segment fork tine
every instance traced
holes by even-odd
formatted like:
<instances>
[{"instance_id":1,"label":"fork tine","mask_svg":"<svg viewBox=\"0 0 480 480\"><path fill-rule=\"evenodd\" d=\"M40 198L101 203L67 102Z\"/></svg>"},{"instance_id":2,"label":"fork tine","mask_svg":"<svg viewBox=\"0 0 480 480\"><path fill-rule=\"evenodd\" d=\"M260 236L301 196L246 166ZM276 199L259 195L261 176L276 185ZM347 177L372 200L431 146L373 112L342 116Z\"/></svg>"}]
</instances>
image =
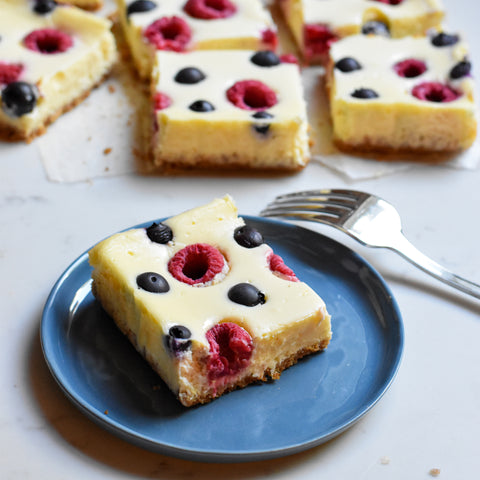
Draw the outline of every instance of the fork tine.
<instances>
[{"instance_id":1,"label":"fork tine","mask_svg":"<svg viewBox=\"0 0 480 480\"><path fill-rule=\"evenodd\" d=\"M335 206L314 204L283 204L279 205L274 202L266 207L260 214L265 217L276 217L280 216L293 218L299 220L305 220L316 221L325 223L338 224L344 221L352 211L350 209L340 208Z\"/></svg>"},{"instance_id":2,"label":"fork tine","mask_svg":"<svg viewBox=\"0 0 480 480\"><path fill-rule=\"evenodd\" d=\"M310 210L316 208L323 210L331 208L341 214L348 212L354 209L357 204L355 201L337 199L336 197L314 196L292 196L279 199L277 198L267 206L297 207L301 209L305 209Z\"/></svg>"},{"instance_id":3,"label":"fork tine","mask_svg":"<svg viewBox=\"0 0 480 480\"><path fill-rule=\"evenodd\" d=\"M307 213L320 213L331 216L340 217L351 210L349 209L327 204L314 203L308 204L310 203L292 202L279 204L275 202L266 206L263 212L269 211L278 213L281 212L288 213L292 212Z\"/></svg>"},{"instance_id":4,"label":"fork tine","mask_svg":"<svg viewBox=\"0 0 480 480\"><path fill-rule=\"evenodd\" d=\"M278 208L280 209L266 209L261 212L261 216L266 217L287 217L294 220L311 221L333 225L341 225L340 217L323 213L315 212L316 211L309 212L305 212L294 210L287 210Z\"/></svg>"},{"instance_id":5,"label":"fork tine","mask_svg":"<svg viewBox=\"0 0 480 480\"><path fill-rule=\"evenodd\" d=\"M372 195L359 191L340 189L323 189L319 190L309 190L280 195L275 198L275 202L283 202L302 199L314 202L323 202L334 203L340 205L357 205L365 200Z\"/></svg>"},{"instance_id":6,"label":"fork tine","mask_svg":"<svg viewBox=\"0 0 480 480\"><path fill-rule=\"evenodd\" d=\"M323 189L321 190L310 190L290 193L278 196L261 211L260 215L267 217L287 217L299 220L306 220L332 224L333 225L340 225L344 223L370 195L363 192L340 189Z\"/></svg>"}]
</instances>

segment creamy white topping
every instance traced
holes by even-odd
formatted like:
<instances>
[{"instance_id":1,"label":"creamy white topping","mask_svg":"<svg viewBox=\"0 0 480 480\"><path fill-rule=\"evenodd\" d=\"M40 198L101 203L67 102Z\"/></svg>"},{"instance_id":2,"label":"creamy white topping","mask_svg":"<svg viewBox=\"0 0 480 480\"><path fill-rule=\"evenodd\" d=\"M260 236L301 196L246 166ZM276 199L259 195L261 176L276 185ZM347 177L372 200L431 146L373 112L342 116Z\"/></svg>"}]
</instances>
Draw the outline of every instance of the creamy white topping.
<instances>
[{"instance_id":1,"label":"creamy white topping","mask_svg":"<svg viewBox=\"0 0 480 480\"><path fill-rule=\"evenodd\" d=\"M325 23L334 27L338 27L344 25L362 25L365 14L369 11L378 13L382 16L392 19L410 18L414 19L419 16L444 10L440 0L405 0L401 3L397 5L392 5L372 0L302 0L304 12L304 23Z\"/></svg>"},{"instance_id":2,"label":"creamy white topping","mask_svg":"<svg viewBox=\"0 0 480 480\"><path fill-rule=\"evenodd\" d=\"M465 59L467 52L467 46L461 41L452 46L436 47L432 45L430 37L409 37L398 39L391 39L379 36L354 35L343 39L333 44L329 53L334 63L345 57L351 57L361 63L362 69L344 73L336 68L334 72L334 98L347 99L352 102L397 103L425 104L425 102L414 97L411 93L414 86L426 82L438 82L449 85L463 94L452 102L443 103L427 102L429 106L434 106L438 108L463 108L474 109L474 105L472 100L474 87L472 78L468 76L454 80L448 77L450 70L459 62ZM420 75L412 78L406 78L398 75L393 68L396 63L408 59L414 59L422 61L426 64L427 70ZM380 97L367 100L351 98L351 93L358 88L366 88L373 89Z\"/></svg>"},{"instance_id":3,"label":"creamy white topping","mask_svg":"<svg viewBox=\"0 0 480 480\"><path fill-rule=\"evenodd\" d=\"M192 331L192 339L208 345L204 333L220 321L230 320L246 327L252 335L261 337L287 325L306 319L318 310L326 312L324 303L318 295L304 283L281 279L270 271L267 259L271 249L266 243L251 249L240 246L233 238L235 228L244 224L243 220L237 217L237 210L230 197L220 198L203 207L199 207L164 221L173 231L173 240L166 245L157 244L150 241L144 229L135 229L115 235L100 244L101 256L108 259L116 275L128 284L140 308L147 310L166 333L172 325L184 325ZM177 280L168 272L168 262L176 252L188 245L196 243L208 243L222 252L229 264L230 269L223 279L213 285L202 287L194 287ZM251 307L240 305L228 299L228 292L231 287L242 282L251 283L266 295L266 303ZM169 282L170 290L165 293L150 293L137 287L136 278L139 274L152 271L160 274Z\"/></svg>"},{"instance_id":4,"label":"creamy white topping","mask_svg":"<svg viewBox=\"0 0 480 480\"><path fill-rule=\"evenodd\" d=\"M89 53L93 44L97 42L100 34L109 29L110 24L108 21L68 6L58 6L50 14L40 15L33 12L33 2L26 0L0 0L0 61L8 63L20 63L25 66L19 80L33 83L46 82L59 72L66 70L72 65L84 59ZM73 39L73 46L64 52L52 54L44 54L30 50L24 46L23 39L28 34L36 29L52 28L60 30L70 35Z\"/></svg>"},{"instance_id":5,"label":"creamy white topping","mask_svg":"<svg viewBox=\"0 0 480 480\"><path fill-rule=\"evenodd\" d=\"M159 0L157 8L146 12L136 13L129 16L130 25L144 29L159 18L176 16L185 20L191 28L193 44L214 39L219 39L237 37L249 37L260 38L262 31L269 29L276 30L270 15L258 0L230 0L237 8L236 13L230 17L219 19L211 19L207 20L194 18L188 15L183 9L186 1L172 0ZM122 0L119 8L126 8L130 2L126 2Z\"/></svg>"},{"instance_id":6,"label":"creamy white topping","mask_svg":"<svg viewBox=\"0 0 480 480\"><path fill-rule=\"evenodd\" d=\"M252 123L255 110L246 110L236 107L227 99L226 91L238 81L247 80L256 80L262 82L277 94L277 104L266 110L274 117L267 119L269 124L294 119L299 123L307 121L305 104L298 66L284 63L271 67L260 67L249 60L256 52L243 50L233 51L195 51L180 55L170 52L157 52L154 77L156 81L156 90L165 94L172 100L171 106L161 112L173 119L185 119L194 118L202 121L227 120L241 120ZM176 82L174 78L178 71L187 67L195 67L201 70L207 78L198 83L189 85ZM214 106L216 110L206 113L197 113L188 108L195 100L206 100ZM266 122L259 119L255 121L260 124Z\"/></svg>"}]
</instances>

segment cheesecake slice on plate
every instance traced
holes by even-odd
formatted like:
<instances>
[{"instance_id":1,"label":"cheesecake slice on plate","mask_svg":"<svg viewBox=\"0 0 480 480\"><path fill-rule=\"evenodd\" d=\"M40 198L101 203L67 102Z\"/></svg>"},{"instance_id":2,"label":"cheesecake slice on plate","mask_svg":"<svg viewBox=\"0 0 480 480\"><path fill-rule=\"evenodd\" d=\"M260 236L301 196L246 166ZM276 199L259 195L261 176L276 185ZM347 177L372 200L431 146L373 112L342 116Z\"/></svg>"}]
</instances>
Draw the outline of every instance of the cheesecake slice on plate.
<instances>
[{"instance_id":1,"label":"cheesecake slice on plate","mask_svg":"<svg viewBox=\"0 0 480 480\"><path fill-rule=\"evenodd\" d=\"M330 318L324 302L316 292L297 278L293 272L263 239L262 234L239 217L232 199L228 196L143 228L135 228L112 236L94 246L88 254L93 270L93 293L122 331L185 406L208 402L226 392L255 382L279 377L282 371L306 355L326 348L331 338Z\"/></svg>"}]
</instances>

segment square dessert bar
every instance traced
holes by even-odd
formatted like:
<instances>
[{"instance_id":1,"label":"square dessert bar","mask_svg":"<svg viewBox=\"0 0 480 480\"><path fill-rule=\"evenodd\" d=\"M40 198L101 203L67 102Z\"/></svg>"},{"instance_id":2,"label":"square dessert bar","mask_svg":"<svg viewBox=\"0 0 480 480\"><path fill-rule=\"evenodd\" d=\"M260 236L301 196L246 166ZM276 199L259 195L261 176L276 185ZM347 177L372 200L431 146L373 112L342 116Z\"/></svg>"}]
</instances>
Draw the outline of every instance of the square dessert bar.
<instances>
[{"instance_id":1,"label":"square dessert bar","mask_svg":"<svg viewBox=\"0 0 480 480\"><path fill-rule=\"evenodd\" d=\"M228 169L252 169L294 171L303 168L309 160L308 124L302 84L298 65L282 62L283 58L270 51L249 51L245 50L215 51L204 50L186 53L180 55L172 52L157 52L153 78L155 118L153 148L154 163L166 171L205 168L220 171Z\"/></svg>"},{"instance_id":2,"label":"square dessert bar","mask_svg":"<svg viewBox=\"0 0 480 480\"><path fill-rule=\"evenodd\" d=\"M335 140L340 147L349 150L433 152L448 152L468 148L476 137L476 114L474 102L474 85L466 47L457 35L451 35L441 32L428 37L393 39L376 36L371 37L362 35L346 37L332 45L327 73L331 115Z\"/></svg>"},{"instance_id":3,"label":"square dessert bar","mask_svg":"<svg viewBox=\"0 0 480 480\"><path fill-rule=\"evenodd\" d=\"M431 28L438 27L443 19L444 12L441 0L277 0L283 12L286 22L290 29L300 51L308 63L324 63L329 47L335 41L348 35L363 33L387 35L396 38L411 35L423 35Z\"/></svg>"},{"instance_id":4,"label":"square dessert bar","mask_svg":"<svg viewBox=\"0 0 480 480\"><path fill-rule=\"evenodd\" d=\"M151 73L156 49L180 52L201 49L275 49L277 44L276 28L269 13L260 0L118 0L121 24L135 64L141 78L147 79Z\"/></svg>"},{"instance_id":5,"label":"square dessert bar","mask_svg":"<svg viewBox=\"0 0 480 480\"><path fill-rule=\"evenodd\" d=\"M256 381L279 377L281 372L306 355L326 348L331 338L330 318L323 301L316 292L296 277L294 273L264 241L262 234L239 217L232 199L228 196L145 228L138 228L117 234L97 244L88 254L93 268L93 292L109 315L185 406L208 402L228 391Z\"/></svg>"},{"instance_id":6,"label":"square dessert bar","mask_svg":"<svg viewBox=\"0 0 480 480\"><path fill-rule=\"evenodd\" d=\"M1 95L0 112L0 139L9 141L28 140L45 132L47 126L60 115L73 107L89 94L92 88L98 85L109 72L116 59L116 48L114 38L110 31L110 22L71 6L60 6L54 2L50 3L26 0L0 0L0 91Z\"/></svg>"}]
</instances>

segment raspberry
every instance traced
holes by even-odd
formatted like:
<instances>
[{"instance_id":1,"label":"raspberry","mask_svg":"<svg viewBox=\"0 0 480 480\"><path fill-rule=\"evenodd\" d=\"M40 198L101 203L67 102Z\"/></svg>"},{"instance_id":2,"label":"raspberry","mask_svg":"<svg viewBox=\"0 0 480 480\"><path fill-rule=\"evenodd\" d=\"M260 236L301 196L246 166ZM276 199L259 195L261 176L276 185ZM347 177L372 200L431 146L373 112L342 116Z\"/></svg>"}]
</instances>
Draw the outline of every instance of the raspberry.
<instances>
[{"instance_id":1,"label":"raspberry","mask_svg":"<svg viewBox=\"0 0 480 480\"><path fill-rule=\"evenodd\" d=\"M277 34L274 30L270 29L265 29L267 30L262 31L261 35L262 37L262 43L269 45L272 50L276 50L276 49L278 45L278 38Z\"/></svg>"},{"instance_id":2,"label":"raspberry","mask_svg":"<svg viewBox=\"0 0 480 480\"><path fill-rule=\"evenodd\" d=\"M332 43L338 40L338 36L331 31L327 25L317 24L307 24L304 28L305 54L307 58L313 58L315 55L327 54Z\"/></svg>"},{"instance_id":3,"label":"raspberry","mask_svg":"<svg viewBox=\"0 0 480 480\"><path fill-rule=\"evenodd\" d=\"M267 259L271 271L278 276L283 279L295 282L299 281L294 272L287 266L285 264L282 258L272 252Z\"/></svg>"},{"instance_id":4,"label":"raspberry","mask_svg":"<svg viewBox=\"0 0 480 480\"><path fill-rule=\"evenodd\" d=\"M424 82L414 87L412 91L412 95L421 100L435 102L439 103L450 102L455 100L462 95L460 93L449 86L438 82Z\"/></svg>"},{"instance_id":5,"label":"raspberry","mask_svg":"<svg viewBox=\"0 0 480 480\"><path fill-rule=\"evenodd\" d=\"M169 262L168 269L172 276L182 282L190 285L205 284L214 280L214 277L223 271L225 266L225 259L219 250L209 244L201 243L189 245L176 253Z\"/></svg>"},{"instance_id":6,"label":"raspberry","mask_svg":"<svg viewBox=\"0 0 480 480\"><path fill-rule=\"evenodd\" d=\"M170 97L169 97L165 94L161 92L156 92L153 99L154 107L155 111L164 109L169 107L172 103Z\"/></svg>"},{"instance_id":7,"label":"raspberry","mask_svg":"<svg viewBox=\"0 0 480 480\"><path fill-rule=\"evenodd\" d=\"M207 367L209 379L212 380L229 375L235 375L248 365L253 349L253 342L251 337L247 331L235 323L227 322L218 324L213 327L205 334L210 346L210 355Z\"/></svg>"},{"instance_id":8,"label":"raspberry","mask_svg":"<svg viewBox=\"0 0 480 480\"><path fill-rule=\"evenodd\" d=\"M24 68L22 64L6 63L0 61L0 85L4 84L5 85L17 81L21 74Z\"/></svg>"},{"instance_id":9,"label":"raspberry","mask_svg":"<svg viewBox=\"0 0 480 480\"><path fill-rule=\"evenodd\" d=\"M297 57L293 54L284 54L279 56L281 63L287 63L299 65L299 61Z\"/></svg>"},{"instance_id":10,"label":"raspberry","mask_svg":"<svg viewBox=\"0 0 480 480\"><path fill-rule=\"evenodd\" d=\"M236 83L227 90L226 94L229 101L234 105L239 108L247 110L263 110L274 106L277 102L277 97L275 92L263 83L257 80L244 80Z\"/></svg>"},{"instance_id":11,"label":"raspberry","mask_svg":"<svg viewBox=\"0 0 480 480\"><path fill-rule=\"evenodd\" d=\"M159 50L166 50L179 52L184 51L192 36L190 27L182 18L174 16L172 17L163 17L155 21L146 28L144 32L144 35L147 40Z\"/></svg>"},{"instance_id":12,"label":"raspberry","mask_svg":"<svg viewBox=\"0 0 480 480\"><path fill-rule=\"evenodd\" d=\"M227 18L235 14L237 10L235 5L228 0L188 0L184 7L184 11L189 15L195 18L207 20Z\"/></svg>"},{"instance_id":13,"label":"raspberry","mask_svg":"<svg viewBox=\"0 0 480 480\"><path fill-rule=\"evenodd\" d=\"M395 64L393 68L398 75L402 77L409 78L413 78L418 76L422 74L427 70L427 66L423 61L415 59L406 59Z\"/></svg>"},{"instance_id":14,"label":"raspberry","mask_svg":"<svg viewBox=\"0 0 480 480\"><path fill-rule=\"evenodd\" d=\"M45 29L34 30L24 38L24 45L30 50L44 54L55 54L64 52L73 46L73 41L72 37L65 33L56 29L49 28Z\"/></svg>"}]
</instances>

